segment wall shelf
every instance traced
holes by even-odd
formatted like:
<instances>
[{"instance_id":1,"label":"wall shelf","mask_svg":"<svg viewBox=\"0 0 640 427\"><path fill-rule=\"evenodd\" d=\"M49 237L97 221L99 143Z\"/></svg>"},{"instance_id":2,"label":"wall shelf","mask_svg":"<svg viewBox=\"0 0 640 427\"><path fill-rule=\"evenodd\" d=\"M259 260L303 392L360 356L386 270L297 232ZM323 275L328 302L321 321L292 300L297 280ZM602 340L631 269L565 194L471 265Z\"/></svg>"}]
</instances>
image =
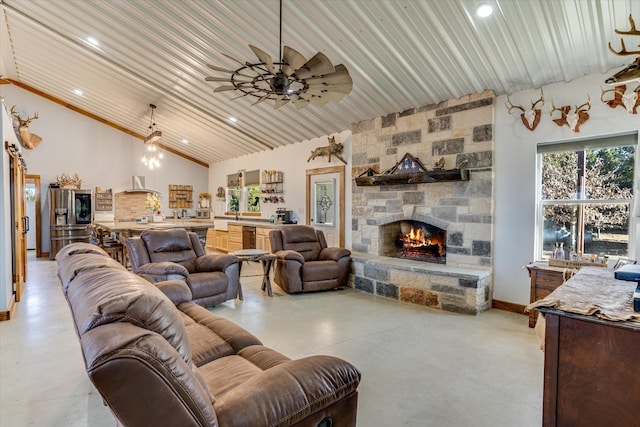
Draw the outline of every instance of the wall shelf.
<instances>
[{"instance_id":1,"label":"wall shelf","mask_svg":"<svg viewBox=\"0 0 640 427\"><path fill-rule=\"evenodd\" d=\"M193 208L193 187L190 185L169 185L169 208Z\"/></svg>"},{"instance_id":2,"label":"wall shelf","mask_svg":"<svg viewBox=\"0 0 640 427\"><path fill-rule=\"evenodd\" d=\"M113 190L109 189L104 191L100 191L96 190L95 209L97 211L113 211L113 196L112 191Z\"/></svg>"}]
</instances>

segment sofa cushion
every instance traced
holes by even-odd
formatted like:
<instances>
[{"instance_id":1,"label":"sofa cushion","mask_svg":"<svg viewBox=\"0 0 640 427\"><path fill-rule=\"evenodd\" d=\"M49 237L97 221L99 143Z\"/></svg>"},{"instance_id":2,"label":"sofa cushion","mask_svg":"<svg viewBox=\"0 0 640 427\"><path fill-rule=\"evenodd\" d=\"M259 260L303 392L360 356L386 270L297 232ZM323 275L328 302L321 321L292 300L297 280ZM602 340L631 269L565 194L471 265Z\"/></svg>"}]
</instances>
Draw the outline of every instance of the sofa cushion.
<instances>
[{"instance_id":1,"label":"sofa cushion","mask_svg":"<svg viewBox=\"0 0 640 427\"><path fill-rule=\"evenodd\" d=\"M93 244L82 242L77 242L76 244L63 246L63 248L59 250L55 257L56 261L59 261L68 256L76 254L89 253L97 254L105 256L110 257L104 250L97 246Z\"/></svg>"},{"instance_id":2,"label":"sofa cushion","mask_svg":"<svg viewBox=\"0 0 640 427\"><path fill-rule=\"evenodd\" d=\"M173 229L171 230L146 230L141 233L140 238L145 244L149 257L151 263L165 262L167 261L177 263L184 266L190 273L195 271L195 260L197 255L191 244L191 240L185 229Z\"/></svg>"},{"instance_id":3,"label":"sofa cushion","mask_svg":"<svg viewBox=\"0 0 640 427\"><path fill-rule=\"evenodd\" d=\"M337 278L339 274L339 267L337 262L329 260L325 261L317 261L306 263L302 266L302 282L311 282L327 280L333 280Z\"/></svg>"},{"instance_id":4,"label":"sofa cushion","mask_svg":"<svg viewBox=\"0 0 640 427\"><path fill-rule=\"evenodd\" d=\"M104 253L96 252L72 252L75 254L82 254L82 256L75 256L71 255L60 257L64 262L58 261L58 276L61 280L63 292L66 295L69 284L79 274L84 271L89 271L95 269L113 269L126 271L125 267L102 251L102 248L94 247Z\"/></svg>"},{"instance_id":5,"label":"sofa cushion","mask_svg":"<svg viewBox=\"0 0 640 427\"><path fill-rule=\"evenodd\" d=\"M167 340L187 363L191 364L191 354L185 328L174 305L162 292L149 282L125 270L116 268L96 268L92 270L84 271L77 275L75 279L69 282L66 296L71 307L78 333L81 336L90 330L104 324L119 322L127 322L159 334ZM88 255L82 255L83 259Z\"/></svg>"}]
</instances>

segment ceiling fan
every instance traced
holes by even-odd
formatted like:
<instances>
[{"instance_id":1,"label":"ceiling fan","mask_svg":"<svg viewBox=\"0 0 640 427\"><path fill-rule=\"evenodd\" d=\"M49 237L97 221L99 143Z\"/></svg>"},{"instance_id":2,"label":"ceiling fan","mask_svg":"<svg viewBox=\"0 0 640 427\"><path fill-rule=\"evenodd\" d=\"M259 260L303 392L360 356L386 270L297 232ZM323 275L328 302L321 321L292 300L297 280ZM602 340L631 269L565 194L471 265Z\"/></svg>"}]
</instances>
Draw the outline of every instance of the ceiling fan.
<instances>
[{"instance_id":1,"label":"ceiling fan","mask_svg":"<svg viewBox=\"0 0 640 427\"><path fill-rule=\"evenodd\" d=\"M214 92L237 90L243 93L234 99L247 96L252 96L258 98L252 106L267 100L275 100L274 108L279 108L291 101L299 109L303 108L310 104L317 106L323 106L330 101L339 101L352 90L352 80L345 66L341 64L334 66L328 58L320 52L316 53L309 61L297 51L287 46L282 47L282 0L280 0L280 11L279 60L274 62L270 55L253 45L249 45L259 62L243 62L223 53L228 58L239 64L240 68L233 70L208 64L206 66L215 71L226 73L230 73L230 77L206 77L205 81L231 83L214 88Z\"/></svg>"}]
</instances>

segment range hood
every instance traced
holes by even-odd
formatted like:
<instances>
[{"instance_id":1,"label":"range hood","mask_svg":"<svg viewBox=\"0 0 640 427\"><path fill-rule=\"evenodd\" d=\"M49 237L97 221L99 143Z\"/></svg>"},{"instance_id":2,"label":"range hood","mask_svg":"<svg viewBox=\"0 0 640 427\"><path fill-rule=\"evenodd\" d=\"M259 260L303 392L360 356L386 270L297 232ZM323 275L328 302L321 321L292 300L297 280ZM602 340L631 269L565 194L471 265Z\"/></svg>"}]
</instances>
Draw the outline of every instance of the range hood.
<instances>
[{"instance_id":1,"label":"range hood","mask_svg":"<svg viewBox=\"0 0 640 427\"><path fill-rule=\"evenodd\" d=\"M145 188L145 177L143 176L132 176L132 188L128 190L125 190L125 193L158 193L157 191Z\"/></svg>"}]
</instances>

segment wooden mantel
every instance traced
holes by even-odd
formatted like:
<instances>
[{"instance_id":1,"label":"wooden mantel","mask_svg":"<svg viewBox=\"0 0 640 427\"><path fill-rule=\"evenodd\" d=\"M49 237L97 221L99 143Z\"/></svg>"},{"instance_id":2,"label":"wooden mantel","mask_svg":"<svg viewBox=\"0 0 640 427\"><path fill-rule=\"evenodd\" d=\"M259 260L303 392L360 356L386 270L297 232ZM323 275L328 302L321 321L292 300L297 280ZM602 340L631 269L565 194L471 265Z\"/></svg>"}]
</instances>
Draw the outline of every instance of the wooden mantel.
<instances>
[{"instance_id":1,"label":"wooden mantel","mask_svg":"<svg viewBox=\"0 0 640 427\"><path fill-rule=\"evenodd\" d=\"M469 169L451 169L449 170L433 170L425 172L421 172L401 174L384 174L380 175L362 176L355 178L356 184L358 186L400 185L403 184L429 183L451 181L465 181L469 180Z\"/></svg>"}]
</instances>

